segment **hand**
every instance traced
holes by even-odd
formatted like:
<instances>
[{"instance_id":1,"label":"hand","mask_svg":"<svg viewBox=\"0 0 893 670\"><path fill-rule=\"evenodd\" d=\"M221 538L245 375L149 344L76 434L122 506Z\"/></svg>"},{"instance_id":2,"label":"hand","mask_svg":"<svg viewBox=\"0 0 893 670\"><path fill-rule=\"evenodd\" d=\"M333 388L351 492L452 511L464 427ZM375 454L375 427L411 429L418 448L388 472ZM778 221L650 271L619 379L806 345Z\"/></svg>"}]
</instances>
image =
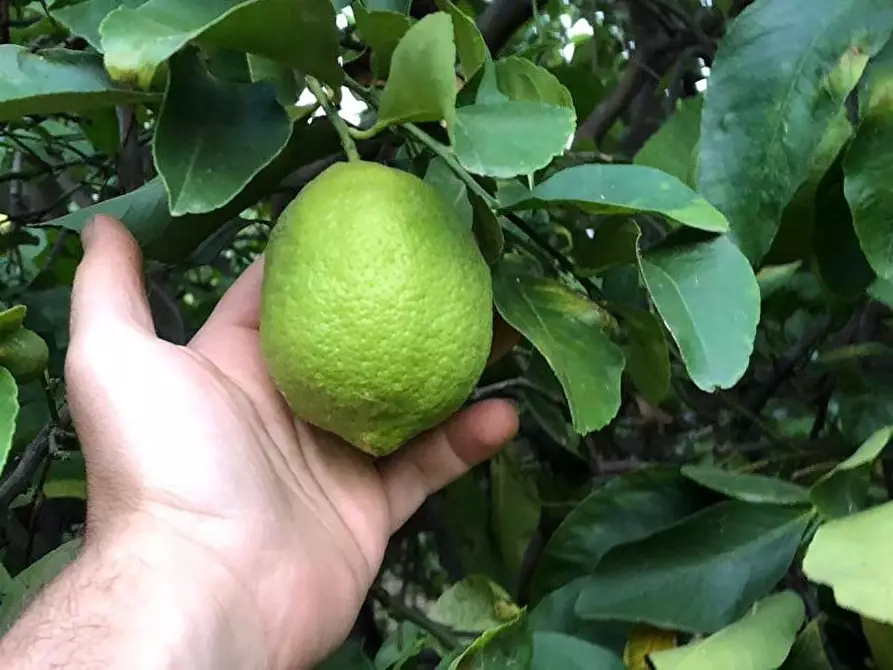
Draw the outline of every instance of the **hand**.
<instances>
[{"instance_id":1,"label":"hand","mask_svg":"<svg viewBox=\"0 0 893 670\"><path fill-rule=\"evenodd\" d=\"M117 221L100 217L83 232L85 254L76 276L72 299L71 341L65 368L70 406L88 468L88 545L138 555L148 572L163 564L184 593L202 594L206 588L220 607L236 609L242 629L255 627L262 639L252 642L272 654L254 667L309 667L332 651L345 638L380 566L388 539L431 494L495 453L517 430L517 415L511 403L494 399L472 406L389 457L375 461L327 433L295 421L268 376L260 354L258 332L262 261L255 262L235 283L188 346L177 346L156 338L142 282L140 251L126 229ZM493 350L506 350L506 342L497 341Z\"/></svg>"}]
</instances>

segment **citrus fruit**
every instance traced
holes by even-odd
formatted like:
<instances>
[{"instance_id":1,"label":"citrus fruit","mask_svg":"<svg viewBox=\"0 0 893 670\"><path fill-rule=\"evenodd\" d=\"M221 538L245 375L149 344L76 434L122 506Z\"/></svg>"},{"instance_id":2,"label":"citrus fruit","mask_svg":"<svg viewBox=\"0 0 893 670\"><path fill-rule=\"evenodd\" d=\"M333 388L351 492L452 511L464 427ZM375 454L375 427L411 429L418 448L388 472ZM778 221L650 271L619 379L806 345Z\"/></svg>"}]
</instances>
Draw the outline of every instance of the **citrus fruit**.
<instances>
[{"instance_id":1,"label":"citrus fruit","mask_svg":"<svg viewBox=\"0 0 893 670\"><path fill-rule=\"evenodd\" d=\"M417 434L443 421L463 403L480 377L490 352L492 329L492 289L490 272L469 228L431 186L410 173L371 162L357 161L332 165L307 185L282 213L267 244L260 329L262 352L271 376L296 417L339 436L361 450L377 456L389 454Z\"/></svg>"}]
</instances>

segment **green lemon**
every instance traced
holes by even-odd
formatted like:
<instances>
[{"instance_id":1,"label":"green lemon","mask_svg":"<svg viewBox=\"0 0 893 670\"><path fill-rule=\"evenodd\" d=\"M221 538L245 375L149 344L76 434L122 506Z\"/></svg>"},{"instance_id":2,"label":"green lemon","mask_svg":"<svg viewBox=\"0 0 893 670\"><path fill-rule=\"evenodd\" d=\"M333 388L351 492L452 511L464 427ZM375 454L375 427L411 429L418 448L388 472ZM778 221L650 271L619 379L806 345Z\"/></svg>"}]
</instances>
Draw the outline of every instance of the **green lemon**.
<instances>
[{"instance_id":1,"label":"green lemon","mask_svg":"<svg viewBox=\"0 0 893 670\"><path fill-rule=\"evenodd\" d=\"M32 380L41 376L46 367L49 356L47 344L37 333L25 328L20 328L16 331L5 335L0 338L0 366L7 368L17 381L24 382Z\"/></svg>"},{"instance_id":2,"label":"green lemon","mask_svg":"<svg viewBox=\"0 0 893 670\"><path fill-rule=\"evenodd\" d=\"M262 352L270 373L296 417L338 435L357 448L378 456L394 451L412 437L444 420L462 404L477 383L488 358L492 333L492 289L490 272L469 228L433 189L415 175L371 162L336 163L307 185L283 212L267 245L260 330Z\"/></svg>"}]
</instances>

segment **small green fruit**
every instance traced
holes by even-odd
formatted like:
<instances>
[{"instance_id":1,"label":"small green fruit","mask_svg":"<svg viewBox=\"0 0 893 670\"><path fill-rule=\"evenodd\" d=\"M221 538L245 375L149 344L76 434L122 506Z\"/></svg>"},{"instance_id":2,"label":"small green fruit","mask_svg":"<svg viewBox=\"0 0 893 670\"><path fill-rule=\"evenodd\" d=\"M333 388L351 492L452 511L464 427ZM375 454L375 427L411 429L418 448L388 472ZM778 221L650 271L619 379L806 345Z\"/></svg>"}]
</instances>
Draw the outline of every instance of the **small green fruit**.
<instances>
[{"instance_id":1,"label":"small green fruit","mask_svg":"<svg viewBox=\"0 0 893 670\"><path fill-rule=\"evenodd\" d=\"M443 421L459 407L473 389L487 361L492 338L492 289L490 272L469 229L430 186L412 174L370 162L358 161L333 165L306 186L282 214L267 246L260 331L262 351L271 375L297 418L336 434L363 451L379 456L392 452L415 435Z\"/></svg>"},{"instance_id":2,"label":"small green fruit","mask_svg":"<svg viewBox=\"0 0 893 670\"><path fill-rule=\"evenodd\" d=\"M49 356L47 344L37 333L25 328L20 328L16 331L3 336L0 340L0 366L5 367L18 382L26 382L40 377L45 370Z\"/></svg>"}]
</instances>

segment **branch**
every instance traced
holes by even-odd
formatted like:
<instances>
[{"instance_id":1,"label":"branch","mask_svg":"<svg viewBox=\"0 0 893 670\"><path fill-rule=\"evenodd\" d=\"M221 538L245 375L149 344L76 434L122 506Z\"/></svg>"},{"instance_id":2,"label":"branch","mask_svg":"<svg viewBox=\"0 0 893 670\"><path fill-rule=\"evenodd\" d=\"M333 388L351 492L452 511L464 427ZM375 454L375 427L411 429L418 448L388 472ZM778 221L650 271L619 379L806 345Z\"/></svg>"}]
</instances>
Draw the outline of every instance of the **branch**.
<instances>
[{"instance_id":1,"label":"branch","mask_svg":"<svg viewBox=\"0 0 893 670\"><path fill-rule=\"evenodd\" d=\"M398 619L410 621L430 634L446 647L451 650L459 649L464 646L458 636L449 628L431 620L420 611L409 606L390 594L387 590L380 586L373 586L369 594Z\"/></svg>"},{"instance_id":2,"label":"branch","mask_svg":"<svg viewBox=\"0 0 893 670\"><path fill-rule=\"evenodd\" d=\"M531 0L493 0L477 19L477 25L491 53L496 55L510 39L517 29L533 17L533 6ZM538 7L545 4L545 0L536 0Z\"/></svg>"},{"instance_id":3,"label":"branch","mask_svg":"<svg viewBox=\"0 0 893 670\"><path fill-rule=\"evenodd\" d=\"M63 407L59 414L59 423L51 422L45 425L31 442L25 448L18 462L12 472L5 478L0 481L0 509L7 509L16 496L24 491L35 474L43 461L49 453L54 440L56 431L67 428L70 423L70 418L67 408Z\"/></svg>"}]
</instances>

